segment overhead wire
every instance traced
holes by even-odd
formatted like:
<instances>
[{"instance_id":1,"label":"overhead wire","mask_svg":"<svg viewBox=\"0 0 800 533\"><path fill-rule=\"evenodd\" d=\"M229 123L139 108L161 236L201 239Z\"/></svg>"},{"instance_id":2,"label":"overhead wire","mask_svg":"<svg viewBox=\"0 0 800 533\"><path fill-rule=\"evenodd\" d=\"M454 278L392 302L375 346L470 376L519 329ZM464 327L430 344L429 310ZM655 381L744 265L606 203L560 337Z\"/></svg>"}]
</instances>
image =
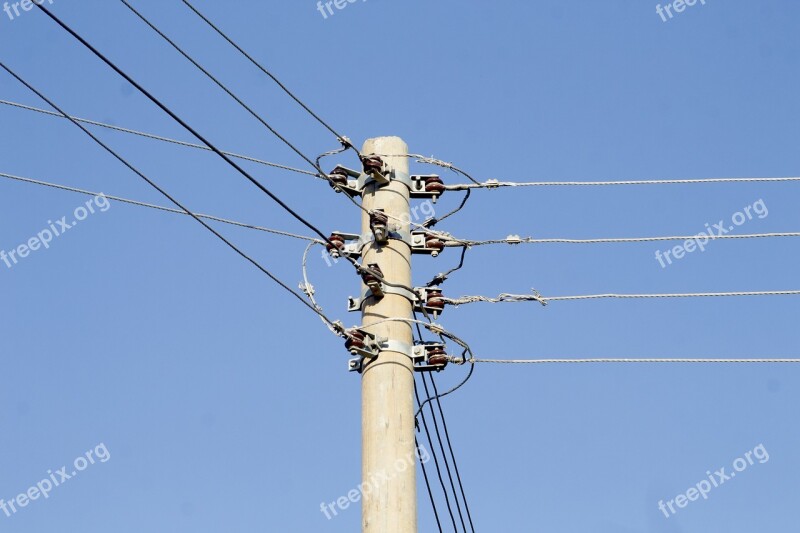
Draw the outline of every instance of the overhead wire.
<instances>
[{"instance_id":1,"label":"overhead wire","mask_svg":"<svg viewBox=\"0 0 800 533\"><path fill-rule=\"evenodd\" d=\"M323 175L325 173L319 168L315 167L315 163L292 143L282 135L260 115L208 70L204 67L146 17L136 9L126 0L118 0L124 5L135 15L171 46L174 49L227 94L282 142L310 165Z\"/></svg>"},{"instance_id":2,"label":"overhead wire","mask_svg":"<svg viewBox=\"0 0 800 533\"><path fill-rule=\"evenodd\" d=\"M438 511L428 475L426 466L424 461L420 460L420 465L423 475L424 481L436 522L438 531L443 533L443 531ZM421 458L420 443L415 435L415 445L417 452L417 456Z\"/></svg>"},{"instance_id":3,"label":"overhead wire","mask_svg":"<svg viewBox=\"0 0 800 533\"><path fill-rule=\"evenodd\" d=\"M782 238L791 237L800 237L800 232L780 232L776 233L743 234L737 235L721 235L701 234L677 236L640 237L624 238L602 238L580 239L554 238L522 238L512 235L504 239L482 240L468 240L462 239L449 242L445 242L445 246L463 246L466 242L470 247L500 244L516 245L521 244L590 244L613 243L636 243L670 241L686 241L706 237L708 241L734 239Z\"/></svg>"},{"instance_id":4,"label":"overhead wire","mask_svg":"<svg viewBox=\"0 0 800 533\"><path fill-rule=\"evenodd\" d=\"M185 5L218 34L231 45L258 69L270 78L288 95L315 119L338 138L336 139L348 148L352 148L359 156L361 155L358 149L350 142L348 138L340 134L331 126L313 111L291 91L271 72L246 51L207 17L196 8L188 0L182 0Z\"/></svg>"},{"instance_id":5,"label":"overhead wire","mask_svg":"<svg viewBox=\"0 0 800 533\"><path fill-rule=\"evenodd\" d=\"M569 186L613 186L646 185L698 184L721 183L753 183L776 182L793 182L800 181L800 177L755 177L753 178L715 178L681 179L645 180L590 181L555 181L533 182L518 182L491 180L479 183L446 185L445 190L492 189L514 187L547 187L554 186L558 187Z\"/></svg>"},{"instance_id":6,"label":"overhead wire","mask_svg":"<svg viewBox=\"0 0 800 533\"><path fill-rule=\"evenodd\" d=\"M332 180L318 165L278 132L264 119L223 83L200 64L145 16L137 10L126 0L118 0L123 4L142 21L162 38L173 48L240 105L244 109L297 154L319 172L321 176L328 180L331 184L336 185ZM409 287L388 281L380 273L360 265L350 257L346 257L359 272L368 272L374 275L381 281L389 286L398 287L414 291ZM351 198L350 199L359 209L369 212ZM326 242L330 243L329 238L318 232L320 236L324 238ZM345 148L353 145L344 145Z\"/></svg>"},{"instance_id":7,"label":"overhead wire","mask_svg":"<svg viewBox=\"0 0 800 533\"><path fill-rule=\"evenodd\" d=\"M186 215L191 215L185 211L116 196L58 184L14 175L2 172L0 172L0 177L21 182L43 186L90 196L96 197L102 194L107 199L136 206L143 207L175 214ZM315 238L251 224L244 223L233 220L194 212L195 217L240 227L293 238L322 244L324 242Z\"/></svg>"},{"instance_id":8,"label":"overhead wire","mask_svg":"<svg viewBox=\"0 0 800 533\"><path fill-rule=\"evenodd\" d=\"M512 294L504 293L495 298L483 296L466 296L459 298L443 298L446 304L457 306L478 302L493 303L513 303L533 301L546 305L550 302L601 299L639 299L694 298L729 297L769 296L800 295L800 290L785 290L783 291L722 292L690 293L637 294L602 294L548 297L542 296L536 291L531 294Z\"/></svg>"},{"instance_id":9,"label":"overhead wire","mask_svg":"<svg viewBox=\"0 0 800 533\"><path fill-rule=\"evenodd\" d=\"M466 526L463 513L456 489L446 451L443 443L436 413L434 407L434 403L430 403L430 412L439 448L442 452L442 456L450 486L454 499L457 513L463 530L466 532ZM426 396L430 399L431 395L428 386L426 376L422 372L421 377Z\"/></svg>"},{"instance_id":10,"label":"overhead wire","mask_svg":"<svg viewBox=\"0 0 800 533\"><path fill-rule=\"evenodd\" d=\"M493 359L475 358L470 361L476 363L501 364L599 364L607 363L634 364L647 364L651 363L660 364L788 364L800 363L800 358L795 359L787 358L725 358L721 359L707 358L588 358L566 359ZM451 362L460 363L460 358L451 358Z\"/></svg>"},{"instance_id":11,"label":"overhead wire","mask_svg":"<svg viewBox=\"0 0 800 533\"><path fill-rule=\"evenodd\" d=\"M322 238L328 245L333 245L329 238L313 225L295 211L228 156L221 151L168 107L131 77L47 8L43 4L35 3L34 5L41 10L52 20L80 43L99 59L134 87L142 94L221 158L249 181L257 187L296 219ZM345 256L358 272L370 273L387 285L409 289L403 285L387 281L380 273L369 268L361 266L352 258ZM321 173L330 183L334 183L328 174ZM367 211L351 198L349 199L362 210ZM301 155L304 159L308 160L307 156Z\"/></svg>"},{"instance_id":12,"label":"overhead wire","mask_svg":"<svg viewBox=\"0 0 800 533\"><path fill-rule=\"evenodd\" d=\"M461 495L465 508L472 533L475 533L474 525L463 485L463 483L458 466L448 429L437 386L433 375L431 375L431 383L439 410L445 437L452 460L455 473Z\"/></svg>"},{"instance_id":13,"label":"overhead wire","mask_svg":"<svg viewBox=\"0 0 800 533\"><path fill-rule=\"evenodd\" d=\"M73 116L65 117L54 112L18 103L0 99L1 104L58 118L71 118L78 122L132 135L189 148L212 152L211 148L201 145L127 128L92 120ZM289 171L314 177L318 179L325 179L317 173L263 160L257 158L228 151L221 152L230 157L275 168Z\"/></svg>"},{"instance_id":14,"label":"overhead wire","mask_svg":"<svg viewBox=\"0 0 800 533\"><path fill-rule=\"evenodd\" d=\"M76 121L70 119L73 124L80 129L107 152L137 175L176 206L194 219L243 258L247 260L263 273L329 324L333 324L322 311L312 306L299 294L293 290L258 262L243 251L205 222L185 207L178 201L139 170L113 149L92 133L88 128ZM1 61L0 67L53 108L65 117L69 116L57 105Z\"/></svg>"},{"instance_id":15,"label":"overhead wire","mask_svg":"<svg viewBox=\"0 0 800 533\"><path fill-rule=\"evenodd\" d=\"M417 414L414 419L421 418L422 422L422 426L428 440L431 454L437 474L445 499L447 509L455 532L458 533L458 528L452 507L439 462L427 422L427 419L423 410L423 404L421 402L416 380L414 382L414 392L417 404L420 406Z\"/></svg>"}]
</instances>

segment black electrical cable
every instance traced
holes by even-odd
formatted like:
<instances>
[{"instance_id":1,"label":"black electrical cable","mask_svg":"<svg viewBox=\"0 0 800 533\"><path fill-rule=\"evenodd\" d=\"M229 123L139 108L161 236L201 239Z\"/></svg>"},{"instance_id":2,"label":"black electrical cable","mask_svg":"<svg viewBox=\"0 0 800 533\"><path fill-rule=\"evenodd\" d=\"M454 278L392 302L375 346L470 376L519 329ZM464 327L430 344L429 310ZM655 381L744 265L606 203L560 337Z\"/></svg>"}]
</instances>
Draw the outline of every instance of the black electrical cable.
<instances>
[{"instance_id":1,"label":"black electrical cable","mask_svg":"<svg viewBox=\"0 0 800 533\"><path fill-rule=\"evenodd\" d=\"M148 19L129 4L127 0L120 0L125 6L205 75L210 79L262 124L296 153L318 171L319 176L327 180L330 184L335 186L335 183L330 176L323 171L319 165L320 157L314 162L275 130L258 114L219 80L203 67ZM379 272L359 266L351 257L346 256L347 260L353 264L359 272L368 272L387 285L394 287L399 287L413 292L413 288L399 284L388 282ZM344 196L366 213L366 210L348 195ZM349 143L343 145L342 151L346 150L350 146ZM327 238L323 236L327 244L333 245Z\"/></svg>"},{"instance_id":2,"label":"black electrical cable","mask_svg":"<svg viewBox=\"0 0 800 533\"><path fill-rule=\"evenodd\" d=\"M422 224L427 228L434 228L437 224L461 211L466 205L471 195L471 189L467 189L467 192L462 199L458 207L451 211L445 215L439 218L432 218Z\"/></svg>"},{"instance_id":3,"label":"black electrical cable","mask_svg":"<svg viewBox=\"0 0 800 533\"><path fill-rule=\"evenodd\" d=\"M427 490L439 532L444 533L443 532L436 504L431 487L429 481L425 464L421 459L420 446L418 440L415 435L415 444L417 451L417 456L420 457L420 464L424 479Z\"/></svg>"},{"instance_id":4,"label":"black electrical cable","mask_svg":"<svg viewBox=\"0 0 800 533\"><path fill-rule=\"evenodd\" d=\"M429 443L431 455L433 459L439 480L444 494L447 507L455 532L458 533L458 529L445 483L441 473L439 462L435 451L425 415L422 411L421 403L418 389L415 380L414 387L414 391L417 403L420 407L419 410L423 424L423 428Z\"/></svg>"},{"instance_id":5,"label":"black electrical cable","mask_svg":"<svg viewBox=\"0 0 800 533\"><path fill-rule=\"evenodd\" d=\"M34 3L37 7L108 66L132 85L153 103L235 169L296 219L319 236L326 244L335 247L334 243L316 227L296 212L229 157L204 137L131 77L65 23L52 13L40 3ZM352 258L346 254L346 259L360 272L370 273L389 286L400 287L414 291L410 288L389 282L378 272L360 265ZM322 173L323 177L332 182L331 178L326 174ZM363 208L354 202L358 207Z\"/></svg>"},{"instance_id":6,"label":"black electrical cable","mask_svg":"<svg viewBox=\"0 0 800 533\"><path fill-rule=\"evenodd\" d=\"M342 136L314 112L282 83L279 79L248 53L208 18L204 15L187 0L182 0L184 4L225 40L262 72L272 79L283 91L293 99L314 118L334 135L347 147L353 149L359 156L361 155L357 148L348 141L346 137Z\"/></svg>"},{"instance_id":7,"label":"black electrical cable","mask_svg":"<svg viewBox=\"0 0 800 533\"><path fill-rule=\"evenodd\" d=\"M433 402L430 405L430 411L437 439L442 455L449 482L453 493L457 511L462 528L466 533L466 525L456 489L447 455L442 439L436 414ZM425 373L421 373L421 378L425 391L426 396L430 399L431 397L429 390Z\"/></svg>"},{"instance_id":8,"label":"black electrical cable","mask_svg":"<svg viewBox=\"0 0 800 533\"><path fill-rule=\"evenodd\" d=\"M443 393L439 394L434 397L428 397L420 406L415 416L419 416L422 412L422 408L427 404L436 399L442 398L455 392L464 386L471 378L475 369L474 355L466 342L449 333L442 333L439 328L439 335L444 341L444 335L455 341L464 348L462 355L462 364L470 363L470 369L466 376L460 383ZM422 340L421 330L418 319L417 311L415 310L413 314L420 340ZM426 325L426 328L431 329L430 325Z\"/></svg>"},{"instance_id":9,"label":"black electrical cable","mask_svg":"<svg viewBox=\"0 0 800 533\"><path fill-rule=\"evenodd\" d=\"M170 45L194 66L217 85L243 108L286 145L320 173L325 174L320 168L316 167L314 162L289 141L278 132L271 125L249 106L231 90L217 78L201 65L141 13L137 10L126 0L120 0L126 7Z\"/></svg>"},{"instance_id":10,"label":"black electrical cable","mask_svg":"<svg viewBox=\"0 0 800 533\"><path fill-rule=\"evenodd\" d=\"M104 149L180 209L193 218L237 253L252 264L271 279L331 325L334 324L321 311L310 304L299 294L292 289L259 263L237 247L200 218L184 206L115 151L97 137L89 130L66 113L58 106L1 61L0 66L2 68L49 105L79 128Z\"/></svg>"},{"instance_id":11,"label":"black electrical cable","mask_svg":"<svg viewBox=\"0 0 800 533\"><path fill-rule=\"evenodd\" d=\"M474 526L465 492L452 445L444 414L435 380L433 375L431 375L431 381L437 404L439 409L446 441L453 463L454 469L465 508L472 533L475 533Z\"/></svg>"},{"instance_id":12,"label":"black electrical cable","mask_svg":"<svg viewBox=\"0 0 800 533\"><path fill-rule=\"evenodd\" d=\"M464 265L465 257L469 246L463 245L459 263L456 267L451 269L444 273L441 273L435 276L427 285L427 287L431 287L440 285L444 283L453 273L461 269Z\"/></svg>"},{"instance_id":13,"label":"black electrical cable","mask_svg":"<svg viewBox=\"0 0 800 533\"><path fill-rule=\"evenodd\" d=\"M98 50L40 3L34 3L37 7L108 66L127 81L158 107L209 148L272 199L292 216L323 239L327 243L332 244L322 232L296 212L235 162L216 147L169 108L132 78Z\"/></svg>"}]
</instances>

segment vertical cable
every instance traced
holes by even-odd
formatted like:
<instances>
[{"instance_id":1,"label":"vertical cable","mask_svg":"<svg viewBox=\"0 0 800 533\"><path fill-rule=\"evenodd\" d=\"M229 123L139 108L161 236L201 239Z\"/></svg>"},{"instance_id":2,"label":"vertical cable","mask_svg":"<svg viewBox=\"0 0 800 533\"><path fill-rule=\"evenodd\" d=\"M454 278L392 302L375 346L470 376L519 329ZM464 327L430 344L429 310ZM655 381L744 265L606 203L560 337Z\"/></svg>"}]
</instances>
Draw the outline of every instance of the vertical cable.
<instances>
[{"instance_id":1,"label":"vertical cable","mask_svg":"<svg viewBox=\"0 0 800 533\"><path fill-rule=\"evenodd\" d=\"M454 498L458 515L463 529L466 533L466 526L453 479L449 463L447 459L447 454L444 448L435 411L432 403L430 403L430 409L433 423L438 443L443 455L443 460ZM422 373L422 382L425 389L425 393L428 398L431 398L425 373Z\"/></svg>"}]
</instances>

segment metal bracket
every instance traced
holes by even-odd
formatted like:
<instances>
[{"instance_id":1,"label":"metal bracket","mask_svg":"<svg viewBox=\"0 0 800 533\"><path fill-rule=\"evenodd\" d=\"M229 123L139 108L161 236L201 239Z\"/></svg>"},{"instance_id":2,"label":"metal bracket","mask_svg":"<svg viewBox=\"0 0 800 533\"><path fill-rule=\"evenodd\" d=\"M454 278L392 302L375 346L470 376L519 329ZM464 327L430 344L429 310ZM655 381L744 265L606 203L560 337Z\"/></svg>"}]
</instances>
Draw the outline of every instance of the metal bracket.
<instances>
[{"instance_id":1,"label":"metal bracket","mask_svg":"<svg viewBox=\"0 0 800 533\"><path fill-rule=\"evenodd\" d=\"M335 231L332 233L335 235L341 236L345 242L345 244L343 248L339 250L339 256L347 256L355 258L360 258L362 249L364 243L362 235Z\"/></svg>"},{"instance_id":2,"label":"metal bracket","mask_svg":"<svg viewBox=\"0 0 800 533\"><path fill-rule=\"evenodd\" d=\"M442 307L437 307L428 305L428 301L430 300L429 293L433 291L441 293L441 289L435 287L414 287L418 297L417 301L415 303L415 308L418 312L430 315L436 320L443 311Z\"/></svg>"},{"instance_id":3,"label":"metal bracket","mask_svg":"<svg viewBox=\"0 0 800 533\"><path fill-rule=\"evenodd\" d=\"M363 347L358 346L357 344L350 347L350 353L353 355L357 355L362 357L371 358L377 357L380 351L380 347L383 342L387 342L385 338L377 336L362 329L357 330L364 335Z\"/></svg>"},{"instance_id":4,"label":"metal bracket","mask_svg":"<svg viewBox=\"0 0 800 533\"><path fill-rule=\"evenodd\" d=\"M399 353L408 357L416 364L418 355L417 357L418 348L399 341L380 339L376 341L374 335L365 332L369 340L368 346L369 350L354 349L360 356L348 360L348 371L362 373L366 359L373 359L380 356L380 352L388 351ZM426 351L423 346L422 350L423 358Z\"/></svg>"},{"instance_id":5,"label":"metal bracket","mask_svg":"<svg viewBox=\"0 0 800 533\"><path fill-rule=\"evenodd\" d=\"M348 360L348 370L351 372L356 372L361 373L363 369L364 357L359 357Z\"/></svg>"},{"instance_id":6,"label":"metal bracket","mask_svg":"<svg viewBox=\"0 0 800 533\"><path fill-rule=\"evenodd\" d=\"M411 248L412 254L427 254L433 257L437 257L444 247L444 245L440 248L434 248L428 247L427 240L427 233L423 231L411 231Z\"/></svg>"},{"instance_id":7,"label":"metal bracket","mask_svg":"<svg viewBox=\"0 0 800 533\"><path fill-rule=\"evenodd\" d=\"M426 180L429 178L439 178L439 174L430 174L428 175L411 175L410 178L411 183L410 192L410 197L418 199L431 199L435 204L441 194L440 192L426 190Z\"/></svg>"},{"instance_id":8,"label":"metal bracket","mask_svg":"<svg viewBox=\"0 0 800 533\"><path fill-rule=\"evenodd\" d=\"M427 180L431 178L440 178L439 174L413 175L394 169L386 173L379 173L375 172L371 173L361 172L341 166L338 167L354 179L348 179L346 185L340 183L334 187L339 192L343 192L352 197L360 196L367 185L373 182L377 182L381 186L385 185L393 181L398 181L408 186L411 199L432 199L435 204L444 191L427 191Z\"/></svg>"},{"instance_id":9,"label":"metal bracket","mask_svg":"<svg viewBox=\"0 0 800 533\"><path fill-rule=\"evenodd\" d=\"M380 187L394 181L398 181L406 185L411 191L412 185L410 174L394 169L386 175L374 173L376 174L361 173L358 178L357 185L359 191L363 191L366 186L373 182L377 182Z\"/></svg>"},{"instance_id":10,"label":"metal bracket","mask_svg":"<svg viewBox=\"0 0 800 533\"><path fill-rule=\"evenodd\" d=\"M380 343L380 351L387 351L399 353L405 355L411 359L413 359L413 347L406 343L399 341L391 340L387 340Z\"/></svg>"},{"instance_id":11,"label":"metal bracket","mask_svg":"<svg viewBox=\"0 0 800 533\"><path fill-rule=\"evenodd\" d=\"M373 297L373 291L368 287L362 287L361 295L359 298L351 297L348 298L348 311L353 312L361 310L366 300ZM404 288L391 286L381 283L380 286L381 290L384 294L393 294L405 297L415 305L418 299L418 295Z\"/></svg>"},{"instance_id":12,"label":"metal bracket","mask_svg":"<svg viewBox=\"0 0 800 533\"><path fill-rule=\"evenodd\" d=\"M414 370L418 372L425 372L440 371L446 366L442 364L429 364L429 350L434 349L438 349L444 352L446 346L444 343L429 342L425 343L414 345L412 361L415 363Z\"/></svg>"}]
</instances>

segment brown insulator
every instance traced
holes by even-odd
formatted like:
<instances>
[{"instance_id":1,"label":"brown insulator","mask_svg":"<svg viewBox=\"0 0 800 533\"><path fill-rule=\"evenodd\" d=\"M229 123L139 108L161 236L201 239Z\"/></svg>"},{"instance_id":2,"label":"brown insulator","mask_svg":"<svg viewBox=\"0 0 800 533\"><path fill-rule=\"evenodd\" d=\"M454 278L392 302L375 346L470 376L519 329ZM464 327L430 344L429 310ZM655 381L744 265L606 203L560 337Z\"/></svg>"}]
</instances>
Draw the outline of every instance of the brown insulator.
<instances>
[{"instance_id":1,"label":"brown insulator","mask_svg":"<svg viewBox=\"0 0 800 533\"><path fill-rule=\"evenodd\" d=\"M348 175L345 169L340 166L338 166L332 170L329 175L331 181L330 183L332 187L339 186L347 186L348 182Z\"/></svg>"},{"instance_id":2,"label":"brown insulator","mask_svg":"<svg viewBox=\"0 0 800 533\"><path fill-rule=\"evenodd\" d=\"M364 349L366 346L366 336L363 332L356 329L352 329L347 331L348 336L345 345L346 349L355 355L354 349Z\"/></svg>"},{"instance_id":3,"label":"brown insulator","mask_svg":"<svg viewBox=\"0 0 800 533\"><path fill-rule=\"evenodd\" d=\"M445 186L441 178L437 176L430 176L425 179L425 188L426 192L433 193L440 195L445 191Z\"/></svg>"},{"instance_id":4,"label":"brown insulator","mask_svg":"<svg viewBox=\"0 0 800 533\"><path fill-rule=\"evenodd\" d=\"M376 172L381 173L383 169L383 162L381 158L377 156L364 156L361 158L365 174L371 174Z\"/></svg>"},{"instance_id":5,"label":"brown insulator","mask_svg":"<svg viewBox=\"0 0 800 533\"><path fill-rule=\"evenodd\" d=\"M331 234L328 240L331 241L325 245L328 252L332 257L336 258L340 256L340 251L344 248L345 244L345 240L343 236L338 234Z\"/></svg>"}]
</instances>

